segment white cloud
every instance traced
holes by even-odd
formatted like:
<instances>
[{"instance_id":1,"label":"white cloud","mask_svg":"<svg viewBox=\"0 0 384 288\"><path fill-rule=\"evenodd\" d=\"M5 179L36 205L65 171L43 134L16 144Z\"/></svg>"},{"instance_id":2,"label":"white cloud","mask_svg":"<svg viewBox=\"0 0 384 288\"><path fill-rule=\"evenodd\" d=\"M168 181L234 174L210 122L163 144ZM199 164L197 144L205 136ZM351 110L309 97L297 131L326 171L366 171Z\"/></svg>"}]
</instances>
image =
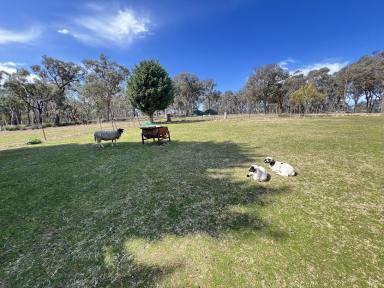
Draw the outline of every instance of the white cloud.
<instances>
[{"instance_id":1,"label":"white cloud","mask_svg":"<svg viewBox=\"0 0 384 288\"><path fill-rule=\"evenodd\" d=\"M329 73L332 74L339 71L341 69L349 63L348 61L339 61L335 58L313 63L311 64L301 66L295 65L291 65L297 63L297 61L291 58L286 58L288 59L283 60L278 63L278 65L287 70L292 74L298 71L299 71L305 75L306 75L312 70L317 70L326 67L330 70Z\"/></svg>"},{"instance_id":2,"label":"white cloud","mask_svg":"<svg viewBox=\"0 0 384 288\"><path fill-rule=\"evenodd\" d=\"M3 71L9 74L12 74L17 72L17 68L18 69L25 67L25 64L21 63L18 63L10 61L8 62L0 62L0 72ZM35 81L40 78L36 75L37 74L31 73L30 75L26 77L27 81L31 82L31 83ZM3 79L0 80L0 84L1 84L5 81L4 80L8 78L6 75L3 75Z\"/></svg>"},{"instance_id":3,"label":"white cloud","mask_svg":"<svg viewBox=\"0 0 384 288\"><path fill-rule=\"evenodd\" d=\"M68 34L88 44L95 45L103 45L113 43L113 44L125 46L131 44L136 39L145 35L149 32L149 26L150 22L148 18L140 16L134 11L130 9L119 9L112 12L107 12L96 9L92 9L92 15L88 15L82 16L74 20L73 26L70 30L65 28L58 30L58 33L64 34Z\"/></svg>"},{"instance_id":4,"label":"white cloud","mask_svg":"<svg viewBox=\"0 0 384 288\"><path fill-rule=\"evenodd\" d=\"M17 72L17 66L19 66L19 64L14 62L0 62L0 84L3 84L6 78L7 80L8 76L3 74L2 72L4 72L8 74L12 74L16 72Z\"/></svg>"},{"instance_id":5,"label":"white cloud","mask_svg":"<svg viewBox=\"0 0 384 288\"><path fill-rule=\"evenodd\" d=\"M9 74L15 73L17 70L17 66L19 66L19 64L14 62L5 62L1 63L0 61L0 71L3 71Z\"/></svg>"},{"instance_id":6,"label":"white cloud","mask_svg":"<svg viewBox=\"0 0 384 288\"><path fill-rule=\"evenodd\" d=\"M21 31L7 30L9 29L0 28L0 44L13 43L29 43L37 39L41 34L41 28L37 27L32 27L32 28L25 30Z\"/></svg>"},{"instance_id":7,"label":"white cloud","mask_svg":"<svg viewBox=\"0 0 384 288\"><path fill-rule=\"evenodd\" d=\"M59 29L57 32L61 34L69 34L70 32L68 29L64 28L63 29Z\"/></svg>"},{"instance_id":8,"label":"white cloud","mask_svg":"<svg viewBox=\"0 0 384 288\"><path fill-rule=\"evenodd\" d=\"M285 69L289 69L286 67L291 64L296 62L295 60L291 58L286 58L288 59L285 59L279 62L278 65Z\"/></svg>"},{"instance_id":9,"label":"white cloud","mask_svg":"<svg viewBox=\"0 0 384 288\"><path fill-rule=\"evenodd\" d=\"M312 70L317 70L321 68L327 67L330 70L329 73L332 74L339 71L340 70L349 63L346 61L344 62L322 62L310 64L296 69L295 68L293 72L299 70L305 75L306 75Z\"/></svg>"},{"instance_id":10,"label":"white cloud","mask_svg":"<svg viewBox=\"0 0 384 288\"><path fill-rule=\"evenodd\" d=\"M12 62L14 61L7 61L9 62L5 62L1 63L0 61L0 65L3 65L13 67L17 67L23 65L22 63Z\"/></svg>"},{"instance_id":11,"label":"white cloud","mask_svg":"<svg viewBox=\"0 0 384 288\"><path fill-rule=\"evenodd\" d=\"M31 83L35 82L36 80L40 79L39 76L33 73L30 74L30 75L26 77L27 81Z\"/></svg>"}]
</instances>

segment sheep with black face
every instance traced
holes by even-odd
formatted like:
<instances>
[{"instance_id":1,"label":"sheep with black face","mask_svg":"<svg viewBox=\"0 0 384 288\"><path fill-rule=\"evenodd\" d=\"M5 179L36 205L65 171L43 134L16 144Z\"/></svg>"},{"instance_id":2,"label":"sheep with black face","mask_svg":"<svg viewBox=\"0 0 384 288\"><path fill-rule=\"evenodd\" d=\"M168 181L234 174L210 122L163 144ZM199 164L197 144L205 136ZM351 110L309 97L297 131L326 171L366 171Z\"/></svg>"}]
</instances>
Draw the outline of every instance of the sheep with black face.
<instances>
[{"instance_id":1,"label":"sheep with black face","mask_svg":"<svg viewBox=\"0 0 384 288\"><path fill-rule=\"evenodd\" d=\"M267 181L269 180L269 176L267 172L264 167L256 165L252 165L249 169L249 174L248 172L247 177L251 177L255 180L261 182Z\"/></svg>"},{"instance_id":2,"label":"sheep with black face","mask_svg":"<svg viewBox=\"0 0 384 288\"><path fill-rule=\"evenodd\" d=\"M96 131L94 134L94 139L98 146L100 147L104 147L101 143L101 141L107 141L112 140L112 146L114 142L116 146L116 140L120 138L120 137L124 131L124 129L118 128L120 129L109 131Z\"/></svg>"}]
</instances>

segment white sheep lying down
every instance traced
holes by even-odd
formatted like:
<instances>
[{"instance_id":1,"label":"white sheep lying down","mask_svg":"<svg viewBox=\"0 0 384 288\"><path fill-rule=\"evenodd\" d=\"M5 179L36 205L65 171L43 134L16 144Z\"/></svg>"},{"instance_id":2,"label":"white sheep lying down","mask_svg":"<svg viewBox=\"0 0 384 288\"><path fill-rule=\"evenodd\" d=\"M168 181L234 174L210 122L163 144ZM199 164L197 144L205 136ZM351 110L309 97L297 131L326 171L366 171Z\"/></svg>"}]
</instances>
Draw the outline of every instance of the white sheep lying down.
<instances>
[{"instance_id":1,"label":"white sheep lying down","mask_svg":"<svg viewBox=\"0 0 384 288\"><path fill-rule=\"evenodd\" d=\"M287 177L294 176L297 174L295 170L290 164L277 161L276 161L271 157L269 156L264 159L264 163L269 164L269 165L273 172L274 172L279 175Z\"/></svg>"},{"instance_id":2,"label":"white sheep lying down","mask_svg":"<svg viewBox=\"0 0 384 288\"><path fill-rule=\"evenodd\" d=\"M109 131L96 131L94 134L94 139L98 146L100 147L104 147L101 143L102 139L104 141L107 141L112 140L112 146L114 142L116 146L116 140L119 139L124 130L125 129L118 128L120 129Z\"/></svg>"},{"instance_id":3,"label":"white sheep lying down","mask_svg":"<svg viewBox=\"0 0 384 288\"><path fill-rule=\"evenodd\" d=\"M256 165L252 165L249 169L249 174L248 172L247 177L251 177L255 180L260 182L269 181L269 176L265 168L261 166Z\"/></svg>"}]
</instances>

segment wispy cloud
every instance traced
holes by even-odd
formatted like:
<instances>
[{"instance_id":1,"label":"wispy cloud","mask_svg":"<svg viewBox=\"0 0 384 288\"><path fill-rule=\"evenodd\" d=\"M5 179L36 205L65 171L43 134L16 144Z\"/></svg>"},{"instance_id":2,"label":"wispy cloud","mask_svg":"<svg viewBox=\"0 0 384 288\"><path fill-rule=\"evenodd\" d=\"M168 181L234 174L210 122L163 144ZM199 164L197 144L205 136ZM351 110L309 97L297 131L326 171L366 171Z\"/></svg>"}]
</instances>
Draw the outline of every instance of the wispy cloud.
<instances>
[{"instance_id":1,"label":"wispy cloud","mask_svg":"<svg viewBox=\"0 0 384 288\"><path fill-rule=\"evenodd\" d=\"M278 65L285 69L289 69L287 67L288 65L296 62L295 60L291 58L286 58L288 59L285 59L279 62Z\"/></svg>"},{"instance_id":2,"label":"wispy cloud","mask_svg":"<svg viewBox=\"0 0 384 288\"><path fill-rule=\"evenodd\" d=\"M69 34L70 32L68 29L64 28L62 29L57 30L58 33L63 34Z\"/></svg>"},{"instance_id":3,"label":"wispy cloud","mask_svg":"<svg viewBox=\"0 0 384 288\"><path fill-rule=\"evenodd\" d=\"M103 45L112 43L116 45L125 46L129 45L136 39L145 36L149 31L150 20L146 17L138 15L138 13L131 9L116 9L112 11L105 12L105 10L97 9L94 7L88 7L89 10L87 15L80 16L73 20L73 21L69 28L60 28L57 32L61 34L67 34L87 44L94 45Z\"/></svg>"},{"instance_id":4,"label":"wispy cloud","mask_svg":"<svg viewBox=\"0 0 384 288\"><path fill-rule=\"evenodd\" d=\"M12 43L29 43L35 40L40 37L42 31L41 28L36 26L26 30L20 31L11 30L5 29L0 27L0 46L1 44Z\"/></svg>"}]
</instances>

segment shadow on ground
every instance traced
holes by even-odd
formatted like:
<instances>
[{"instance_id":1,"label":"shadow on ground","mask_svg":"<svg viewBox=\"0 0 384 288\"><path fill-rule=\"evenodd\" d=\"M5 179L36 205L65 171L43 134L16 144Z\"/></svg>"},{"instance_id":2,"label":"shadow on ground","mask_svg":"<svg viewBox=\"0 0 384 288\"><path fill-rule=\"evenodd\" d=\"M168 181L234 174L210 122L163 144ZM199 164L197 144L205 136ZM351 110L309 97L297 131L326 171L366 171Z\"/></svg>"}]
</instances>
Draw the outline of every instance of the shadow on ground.
<instances>
[{"instance_id":1,"label":"shadow on ground","mask_svg":"<svg viewBox=\"0 0 384 288\"><path fill-rule=\"evenodd\" d=\"M153 242L169 235L187 236L198 233L218 238L224 233L245 229L261 231L269 226L260 216L240 212L232 208L244 205L256 205L265 206L269 204L261 195L289 192L287 187L274 188L246 179L247 168L259 155L249 155L239 145L229 142L174 142L164 145L119 142L118 146L99 149L90 144L81 145L73 144L43 147L24 148L0 152L1 178L0 197L3 207L0 223L2 228L1 245L1 277L11 286L36 287L53 286L84 287L97 286L150 287L179 267L165 267L149 266L137 263L132 255L124 254L122 246L127 239L142 238ZM281 239L287 235L283 231L271 231L268 236Z\"/></svg>"}]
</instances>

